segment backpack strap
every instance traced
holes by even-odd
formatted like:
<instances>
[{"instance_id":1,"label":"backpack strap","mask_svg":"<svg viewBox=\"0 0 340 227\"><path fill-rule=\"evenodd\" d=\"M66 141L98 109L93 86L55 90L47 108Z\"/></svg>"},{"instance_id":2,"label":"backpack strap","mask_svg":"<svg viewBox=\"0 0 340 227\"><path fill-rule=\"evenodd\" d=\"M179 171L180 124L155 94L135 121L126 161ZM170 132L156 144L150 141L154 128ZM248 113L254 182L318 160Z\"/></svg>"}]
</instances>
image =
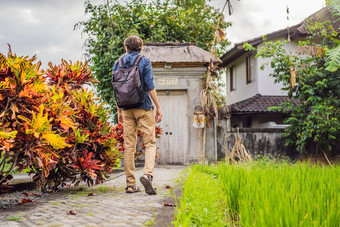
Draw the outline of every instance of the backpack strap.
<instances>
[{"instance_id":1,"label":"backpack strap","mask_svg":"<svg viewBox=\"0 0 340 227\"><path fill-rule=\"evenodd\" d=\"M119 62L119 67L122 68L124 67L123 57L121 57L120 59L119 57L118 64Z\"/></svg>"},{"instance_id":2,"label":"backpack strap","mask_svg":"<svg viewBox=\"0 0 340 227\"><path fill-rule=\"evenodd\" d=\"M133 64L133 66L138 66L138 65L140 61L144 56L142 55L138 55L138 56L135 60Z\"/></svg>"}]
</instances>

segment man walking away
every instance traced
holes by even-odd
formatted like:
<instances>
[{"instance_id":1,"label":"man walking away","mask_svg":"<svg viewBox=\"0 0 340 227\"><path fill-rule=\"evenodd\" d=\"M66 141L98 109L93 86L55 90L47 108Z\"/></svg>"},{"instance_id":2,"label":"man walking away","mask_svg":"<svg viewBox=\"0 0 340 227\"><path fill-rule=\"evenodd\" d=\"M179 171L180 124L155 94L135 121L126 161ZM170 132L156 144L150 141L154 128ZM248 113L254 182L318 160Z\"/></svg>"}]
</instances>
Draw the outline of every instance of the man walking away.
<instances>
[{"instance_id":1,"label":"man walking away","mask_svg":"<svg viewBox=\"0 0 340 227\"><path fill-rule=\"evenodd\" d=\"M123 124L124 134L124 143L125 147L124 156L124 166L127 186L125 190L128 193L140 192L140 188L136 187L134 155L136 151L137 139L137 134L138 128L142 131L145 148L145 156L144 175L139 178L144 187L147 194L152 195L156 194L156 188L154 188L152 184L155 161L156 150L155 123L162 121L162 111L160 107L153 79L152 65L149 59L145 57L139 57L139 54L143 48L143 40L137 36L130 36L124 41L124 45L126 52L120 59L116 61L113 67L112 81L114 81L118 75L118 71L122 68L128 69L134 66L138 66L138 70L145 97L145 101L137 106L121 107L117 106L118 112L118 121ZM156 107L156 117L154 114L151 99L152 99ZM127 75L129 70L125 70L123 75ZM116 87L115 92L119 91L119 87ZM125 95L124 100L130 98ZM117 82L116 86L120 86ZM116 102L117 100L117 93L116 95Z\"/></svg>"}]
</instances>

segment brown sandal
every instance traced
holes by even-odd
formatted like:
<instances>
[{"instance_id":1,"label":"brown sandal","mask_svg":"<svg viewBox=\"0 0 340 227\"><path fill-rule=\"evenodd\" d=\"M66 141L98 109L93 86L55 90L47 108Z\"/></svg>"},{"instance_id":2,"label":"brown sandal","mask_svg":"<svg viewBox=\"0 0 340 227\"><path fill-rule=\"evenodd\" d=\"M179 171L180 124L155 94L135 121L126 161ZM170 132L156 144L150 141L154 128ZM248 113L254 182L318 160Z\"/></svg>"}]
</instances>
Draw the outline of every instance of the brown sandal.
<instances>
[{"instance_id":1,"label":"brown sandal","mask_svg":"<svg viewBox=\"0 0 340 227\"><path fill-rule=\"evenodd\" d=\"M152 185L153 176L148 174L144 174L141 178L140 176L140 181L143 185L145 189L145 192L150 195L154 195L158 194L156 192L156 187L155 189Z\"/></svg>"},{"instance_id":2,"label":"brown sandal","mask_svg":"<svg viewBox=\"0 0 340 227\"><path fill-rule=\"evenodd\" d=\"M139 187L133 186L128 186L125 188L125 192L128 193L133 193L140 192L141 191ZM129 190L130 189L132 190Z\"/></svg>"}]
</instances>

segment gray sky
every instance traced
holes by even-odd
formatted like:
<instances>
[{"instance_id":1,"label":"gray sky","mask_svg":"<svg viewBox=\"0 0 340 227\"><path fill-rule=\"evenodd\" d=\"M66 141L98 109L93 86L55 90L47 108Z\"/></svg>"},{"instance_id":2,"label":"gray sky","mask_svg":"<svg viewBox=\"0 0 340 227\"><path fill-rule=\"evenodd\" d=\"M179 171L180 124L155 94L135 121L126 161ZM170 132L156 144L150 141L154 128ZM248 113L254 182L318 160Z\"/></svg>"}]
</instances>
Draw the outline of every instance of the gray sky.
<instances>
[{"instance_id":1,"label":"gray sky","mask_svg":"<svg viewBox=\"0 0 340 227\"><path fill-rule=\"evenodd\" d=\"M35 54L42 62L42 66L45 70L49 61L55 64L59 64L62 58L73 61L80 60L84 60L82 57L84 50L82 46L85 40L81 36L81 30L74 31L73 27L75 23L87 19L84 15L84 0L0 0L0 52L6 55L8 50L7 43L11 44L13 52L19 55L27 55L31 56ZM233 16L226 16L227 21L231 21L233 26L227 30L227 38L234 43L242 41L262 35L283 28L287 27L286 12L286 6L288 5L290 9L290 19L289 24L292 25L299 23L308 16L320 9L325 5L324 0L239 0L241 1L232 0L234 9ZM222 8L225 0L213 0L211 4L217 8ZM103 0L92 0L92 2L99 3L105 2Z\"/></svg>"}]
</instances>

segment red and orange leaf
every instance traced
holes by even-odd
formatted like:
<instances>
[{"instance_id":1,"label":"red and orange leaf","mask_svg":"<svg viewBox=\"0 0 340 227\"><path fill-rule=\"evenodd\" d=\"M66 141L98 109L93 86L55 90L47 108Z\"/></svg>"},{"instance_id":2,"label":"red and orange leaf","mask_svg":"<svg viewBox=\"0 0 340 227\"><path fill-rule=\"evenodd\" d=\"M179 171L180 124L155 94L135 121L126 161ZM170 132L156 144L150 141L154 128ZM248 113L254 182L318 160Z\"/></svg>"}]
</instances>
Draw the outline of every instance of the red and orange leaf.
<instances>
[{"instance_id":1,"label":"red and orange leaf","mask_svg":"<svg viewBox=\"0 0 340 227\"><path fill-rule=\"evenodd\" d=\"M76 128L76 124L69 118L63 115L62 116L58 116L56 119L57 122L60 122L60 127L67 131L69 131L70 128L74 129Z\"/></svg>"}]
</instances>

